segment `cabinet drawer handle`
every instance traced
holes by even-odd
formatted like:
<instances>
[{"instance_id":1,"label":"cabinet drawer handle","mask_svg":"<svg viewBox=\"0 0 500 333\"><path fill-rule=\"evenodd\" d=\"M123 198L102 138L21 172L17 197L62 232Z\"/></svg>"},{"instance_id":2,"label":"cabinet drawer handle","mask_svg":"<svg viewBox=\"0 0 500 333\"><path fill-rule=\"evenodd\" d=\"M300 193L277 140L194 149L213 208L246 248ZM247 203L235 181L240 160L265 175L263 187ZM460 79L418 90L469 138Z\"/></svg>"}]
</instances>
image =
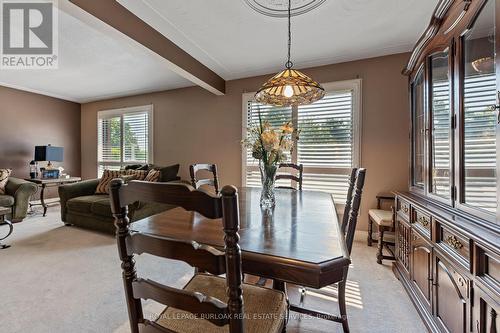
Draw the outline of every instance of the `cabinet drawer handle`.
<instances>
[{"instance_id":1,"label":"cabinet drawer handle","mask_svg":"<svg viewBox=\"0 0 500 333\"><path fill-rule=\"evenodd\" d=\"M429 223L429 220L423 216L420 216L418 219L418 220L420 223L421 224L425 227L427 227Z\"/></svg>"},{"instance_id":2,"label":"cabinet drawer handle","mask_svg":"<svg viewBox=\"0 0 500 333\"><path fill-rule=\"evenodd\" d=\"M409 209L406 205L403 205L403 211L406 215L408 213Z\"/></svg>"},{"instance_id":3,"label":"cabinet drawer handle","mask_svg":"<svg viewBox=\"0 0 500 333\"><path fill-rule=\"evenodd\" d=\"M452 247L457 250L463 248L463 244L454 236L448 236L446 240L446 243Z\"/></svg>"}]
</instances>

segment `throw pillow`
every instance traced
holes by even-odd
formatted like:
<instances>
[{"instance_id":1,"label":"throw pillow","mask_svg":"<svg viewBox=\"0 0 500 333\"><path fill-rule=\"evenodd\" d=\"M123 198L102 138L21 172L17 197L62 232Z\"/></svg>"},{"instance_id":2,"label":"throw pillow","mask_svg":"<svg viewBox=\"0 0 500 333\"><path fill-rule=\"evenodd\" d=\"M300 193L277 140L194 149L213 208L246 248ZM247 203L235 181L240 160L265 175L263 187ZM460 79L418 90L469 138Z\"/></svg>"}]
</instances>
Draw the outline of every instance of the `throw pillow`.
<instances>
[{"instance_id":1,"label":"throw pillow","mask_svg":"<svg viewBox=\"0 0 500 333\"><path fill-rule=\"evenodd\" d=\"M116 178L122 178L126 182L133 180L144 180L147 175L147 171L143 170L104 170L102 177L100 178L99 183L96 189L95 194L109 194L109 186L111 181Z\"/></svg>"},{"instance_id":2,"label":"throw pillow","mask_svg":"<svg viewBox=\"0 0 500 333\"><path fill-rule=\"evenodd\" d=\"M128 165L123 168L123 170L144 170L148 171L154 166L151 164L136 164L132 165Z\"/></svg>"},{"instance_id":3,"label":"throw pillow","mask_svg":"<svg viewBox=\"0 0 500 333\"><path fill-rule=\"evenodd\" d=\"M122 170L121 173L121 175L132 175L136 176L136 179L139 180L144 180L146 177L148 173L148 171L146 170Z\"/></svg>"},{"instance_id":4,"label":"throw pillow","mask_svg":"<svg viewBox=\"0 0 500 333\"><path fill-rule=\"evenodd\" d=\"M180 165L178 164L177 164L165 167L157 167L153 168L160 171L160 182L167 182L171 181L178 180L177 174L178 174L179 169Z\"/></svg>"},{"instance_id":5,"label":"throw pillow","mask_svg":"<svg viewBox=\"0 0 500 333\"><path fill-rule=\"evenodd\" d=\"M142 164L135 164L133 165L127 165L122 169L125 170L136 170L143 166Z\"/></svg>"},{"instance_id":6,"label":"throw pillow","mask_svg":"<svg viewBox=\"0 0 500 333\"><path fill-rule=\"evenodd\" d=\"M0 169L0 194L5 194L5 187L8 181L8 179L12 171L11 169Z\"/></svg>"},{"instance_id":7,"label":"throw pillow","mask_svg":"<svg viewBox=\"0 0 500 333\"><path fill-rule=\"evenodd\" d=\"M96 189L95 194L109 194L109 186L111 181L116 178L120 178L123 174L124 171L120 170L109 170L105 169L102 176L100 179Z\"/></svg>"},{"instance_id":8,"label":"throw pillow","mask_svg":"<svg viewBox=\"0 0 500 333\"><path fill-rule=\"evenodd\" d=\"M151 169L148 174L144 180L150 182L158 182L160 179L161 174L160 170Z\"/></svg>"},{"instance_id":9,"label":"throw pillow","mask_svg":"<svg viewBox=\"0 0 500 333\"><path fill-rule=\"evenodd\" d=\"M137 176L135 175L123 175L119 177L124 180L125 183L127 183L133 180L136 180L137 178Z\"/></svg>"}]
</instances>

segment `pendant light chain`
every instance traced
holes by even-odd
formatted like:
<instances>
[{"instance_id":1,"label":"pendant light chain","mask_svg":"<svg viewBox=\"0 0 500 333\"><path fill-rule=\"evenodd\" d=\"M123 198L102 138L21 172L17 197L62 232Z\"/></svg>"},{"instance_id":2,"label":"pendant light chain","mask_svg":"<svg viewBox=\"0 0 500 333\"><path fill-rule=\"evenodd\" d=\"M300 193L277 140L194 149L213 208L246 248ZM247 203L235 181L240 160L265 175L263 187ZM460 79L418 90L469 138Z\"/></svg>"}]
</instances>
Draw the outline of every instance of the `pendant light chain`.
<instances>
[{"instance_id":1,"label":"pendant light chain","mask_svg":"<svg viewBox=\"0 0 500 333\"><path fill-rule=\"evenodd\" d=\"M287 59L284 70L276 74L262 85L255 95L256 101L265 105L286 106L294 106L310 104L323 98L325 94L324 88L318 83L305 74L292 68L293 64L291 60L291 46L292 42L291 21L292 12L291 11L291 0L288 0L288 48Z\"/></svg>"},{"instance_id":2,"label":"pendant light chain","mask_svg":"<svg viewBox=\"0 0 500 333\"><path fill-rule=\"evenodd\" d=\"M285 65L286 68L289 69L293 67L293 64L290 59L291 59L291 37L292 39L291 32L291 0L288 0L288 50L287 61Z\"/></svg>"}]
</instances>

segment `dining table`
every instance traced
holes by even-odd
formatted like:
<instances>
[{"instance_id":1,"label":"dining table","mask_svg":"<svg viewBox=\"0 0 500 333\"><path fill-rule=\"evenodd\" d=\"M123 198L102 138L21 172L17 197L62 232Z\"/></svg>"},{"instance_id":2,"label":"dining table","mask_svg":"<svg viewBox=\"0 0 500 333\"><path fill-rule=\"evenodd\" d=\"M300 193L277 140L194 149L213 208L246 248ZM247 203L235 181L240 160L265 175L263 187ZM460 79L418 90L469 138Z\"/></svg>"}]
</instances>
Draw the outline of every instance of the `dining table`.
<instances>
[{"instance_id":1,"label":"dining table","mask_svg":"<svg viewBox=\"0 0 500 333\"><path fill-rule=\"evenodd\" d=\"M344 280L350 261L345 239L338 220L333 196L327 192L289 189L275 189L276 204L273 210L260 209L260 189L252 187L239 187L238 192L240 227L239 231L243 273L274 280L276 289L286 291L285 283L291 283L302 286L318 289ZM209 219L198 213L178 207L131 223L129 228L132 233L141 233L153 236L200 243L223 249L224 245L224 235L221 219ZM298 306L291 307L301 312Z\"/></svg>"}]
</instances>

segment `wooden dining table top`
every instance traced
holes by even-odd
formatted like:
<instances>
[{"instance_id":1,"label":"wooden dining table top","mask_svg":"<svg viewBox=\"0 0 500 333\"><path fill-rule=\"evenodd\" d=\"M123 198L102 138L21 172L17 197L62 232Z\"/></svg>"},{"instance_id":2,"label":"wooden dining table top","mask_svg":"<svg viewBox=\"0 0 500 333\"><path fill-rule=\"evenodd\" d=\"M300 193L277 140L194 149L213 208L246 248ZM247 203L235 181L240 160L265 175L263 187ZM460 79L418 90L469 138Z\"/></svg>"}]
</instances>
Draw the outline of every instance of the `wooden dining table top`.
<instances>
[{"instance_id":1,"label":"wooden dining table top","mask_svg":"<svg viewBox=\"0 0 500 333\"><path fill-rule=\"evenodd\" d=\"M325 192L313 191L297 191L289 189L276 189L276 205L273 211L267 212L262 210L259 203L261 190L258 188L238 187L240 226L239 232L242 255L243 271L246 273L316 288L320 288L341 280L343 271L349 265L350 261L344 236L341 232L332 195ZM206 244L220 248L224 247L222 224L221 219L208 219L200 214L178 207L143 219L130 224L130 231L154 236Z\"/></svg>"}]
</instances>

